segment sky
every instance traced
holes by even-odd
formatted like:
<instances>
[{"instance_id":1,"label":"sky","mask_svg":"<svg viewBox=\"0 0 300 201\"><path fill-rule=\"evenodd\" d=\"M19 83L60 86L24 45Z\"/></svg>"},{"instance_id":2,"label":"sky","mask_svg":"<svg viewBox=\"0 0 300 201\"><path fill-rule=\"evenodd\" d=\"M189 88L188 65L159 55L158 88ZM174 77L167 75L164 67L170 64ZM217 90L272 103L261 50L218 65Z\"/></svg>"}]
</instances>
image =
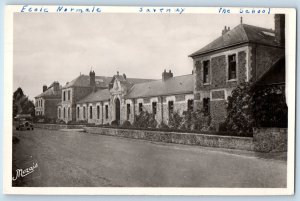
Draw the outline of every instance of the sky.
<instances>
[{"instance_id":1,"label":"sky","mask_svg":"<svg viewBox=\"0 0 300 201\"><path fill-rule=\"evenodd\" d=\"M206 14L132 14L124 13L120 14L112 13L89 14L67 13L63 14L55 13L14 13L13 85L15 91L20 86L26 95L31 99L41 93L43 85L50 85L54 80L63 85L71 81L81 74L88 74L91 69L95 71L96 75L107 76L114 76L119 70L120 74L125 73L127 77L136 78L142 78L161 79L161 74L164 69L173 71L174 76L184 75L192 73L193 64L192 59L188 56L220 36L224 26L228 26L232 29L239 24L241 15L234 14L228 15ZM274 15L243 15L243 23L268 28L274 29Z\"/></svg>"}]
</instances>

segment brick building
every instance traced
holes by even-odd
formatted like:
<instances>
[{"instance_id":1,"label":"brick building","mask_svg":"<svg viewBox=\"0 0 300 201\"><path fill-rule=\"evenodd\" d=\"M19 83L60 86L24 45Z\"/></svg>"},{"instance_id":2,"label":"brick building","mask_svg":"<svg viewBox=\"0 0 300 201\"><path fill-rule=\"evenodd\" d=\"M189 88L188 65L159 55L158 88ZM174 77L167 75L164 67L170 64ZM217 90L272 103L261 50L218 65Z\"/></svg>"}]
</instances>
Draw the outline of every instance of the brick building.
<instances>
[{"instance_id":1,"label":"brick building","mask_svg":"<svg viewBox=\"0 0 300 201\"><path fill-rule=\"evenodd\" d=\"M37 116L41 116L49 118L56 118L57 116L56 110L57 106L58 103L61 102L61 87L58 82L53 82L48 88L45 84L43 87L43 92L37 96L35 98L35 115Z\"/></svg>"},{"instance_id":2,"label":"brick building","mask_svg":"<svg viewBox=\"0 0 300 201\"><path fill-rule=\"evenodd\" d=\"M284 15L275 15L275 30L244 24L241 18L241 23L232 29L225 27L219 37L210 43L194 53L190 55L194 63L192 74L174 77L172 72L165 70L162 74L162 78L158 80L127 78L125 74L121 75L118 73L112 77L95 76L95 72L91 71L89 75L81 75L69 83L62 87L61 100L57 108L57 118L64 120L65 122L72 121L87 121L88 123L103 124L107 124L115 121L121 124L127 120L132 123L134 120L134 116L142 111L147 111L154 114L158 123L168 123L170 113L177 112L180 114L187 110L203 110L210 114L212 118L212 124L218 128L218 125L226 119L226 102L232 91L239 84L245 82L259 83L267 81L281 83L285 82L285 35L284 37L285 24Z\"/></svg>"}]
</instances>

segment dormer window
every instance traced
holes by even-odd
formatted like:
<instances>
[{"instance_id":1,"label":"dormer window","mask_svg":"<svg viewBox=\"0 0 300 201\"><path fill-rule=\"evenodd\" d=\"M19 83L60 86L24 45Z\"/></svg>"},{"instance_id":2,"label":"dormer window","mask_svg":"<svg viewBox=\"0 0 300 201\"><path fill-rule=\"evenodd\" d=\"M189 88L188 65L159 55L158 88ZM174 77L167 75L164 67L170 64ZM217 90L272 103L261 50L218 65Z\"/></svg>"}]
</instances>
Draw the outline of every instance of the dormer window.
<instances>
[{"instance_id":1,"label":"dormer window","mask_svg":"<svg viewBox=\"0 0 300 201\"><path fill-rule=\"evenodd\" d=\"M209 73L210 61L208 60L204 61L203 62L203 83L205 84L209 83Z\"/></svg>"},{"instance_id":2,"label":"dormer window","mask_svg":"<svg viewBox=\"0 0 300 201\"><path fill-rule=\"evenodd\" d=\"M236 54L232 54L234 55L229 55L228 58L228 80L235 80L237 77L237 67L236 58Z\"/></svg>"}]
</instances>

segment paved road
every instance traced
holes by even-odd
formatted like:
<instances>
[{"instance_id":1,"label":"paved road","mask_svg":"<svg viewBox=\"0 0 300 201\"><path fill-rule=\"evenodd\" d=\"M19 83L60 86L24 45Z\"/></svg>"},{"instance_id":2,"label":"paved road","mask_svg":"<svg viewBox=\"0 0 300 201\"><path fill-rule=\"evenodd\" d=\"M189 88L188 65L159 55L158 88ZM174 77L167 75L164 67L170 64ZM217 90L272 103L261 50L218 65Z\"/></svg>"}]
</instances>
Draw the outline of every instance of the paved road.
<instances>
[{"instance_id":1,"label":"paved road","mask_svg":"<svg viewBox=\"0 0 300 201\"><path fill-rule=\"evenodd\" d=\"M73 131L69 132L37 129L33 131L15 131L13 135L20 140L13 146L13 168L25 168L24 164L29 161L38 163L35 177L18 179L13 185L30 186L116 186L139 187L286 187L286 160L279 160L258 158L251 152L227 150L173 144L157 143L147 141L89 134Z\"/></svg>"}]
</instances>

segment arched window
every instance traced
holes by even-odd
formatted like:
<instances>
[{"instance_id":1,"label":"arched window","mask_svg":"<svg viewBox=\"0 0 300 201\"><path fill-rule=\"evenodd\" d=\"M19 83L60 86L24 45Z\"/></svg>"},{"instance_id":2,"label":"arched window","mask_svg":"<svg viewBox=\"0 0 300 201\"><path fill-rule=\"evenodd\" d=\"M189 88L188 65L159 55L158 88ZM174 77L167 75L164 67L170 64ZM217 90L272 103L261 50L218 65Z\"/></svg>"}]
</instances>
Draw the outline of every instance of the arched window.
<instances>
[{"instance_id":1,"label":"arched window","mask_svg":"<svg viewBox=\"0 0 300 201\"><path fill-rule=\"evenodd\" d=\"M58 118L61 118L61 110L62 109L58 108Z\"/></svg>"},{"instance_id":2,"label":"arched window","mask_svg":"<svg viewBox=\"0 0 300 201\"><path fill-rule=\"evenodd\" d=\"M97 105L97 119L100 119L100 107L101 106Z\"/></svg>"},{"instance_id":3,"label":"arched window","mask_svg":"<svg viewBox=\"0 0 300 201\"><path fill-rule=\"evenodd\" d=\"M86 110L84 105L83 110L83 119L87 118L86 117L86 111L84 110Z\"/></svg>"},{"instance_id":4,"label":"arched window","mask_svg":"<svg viewBox=\"0 0 300 201\"><path fill-rule=\"evenodd\" d=\"M64 107L63 110L63 118L66 118L66 112Z\"/></svg>"},{"instance_id":5,"label":"arched window","mask_svg":"<svg viewBox=\"0 0 300 201\"><path fill-rule=\"evenodd\" d=\"M81 108L77 107L77 117L79 120L80 116L80 109Z\"/></svg>"},{"instance_id":6,"label":"arched window","mask_svg":"<svg viewBox=\"0 0 300 201\"><path fill-rule=\"evenodd\" d=\"M92 111L92 106L88 107L90 108L89 115L89 116L91 120L93 116Z\"/></svg>"},{"instance_id":7,"label":"arched window","mask_svg":"<svg viewBox=\"0 0 300 201\"><path fill-rule=\"evenodd\" d=\"M70 106L68 109L68 119L71 119L70 112Z\"/></svg>"}]
</instances>

